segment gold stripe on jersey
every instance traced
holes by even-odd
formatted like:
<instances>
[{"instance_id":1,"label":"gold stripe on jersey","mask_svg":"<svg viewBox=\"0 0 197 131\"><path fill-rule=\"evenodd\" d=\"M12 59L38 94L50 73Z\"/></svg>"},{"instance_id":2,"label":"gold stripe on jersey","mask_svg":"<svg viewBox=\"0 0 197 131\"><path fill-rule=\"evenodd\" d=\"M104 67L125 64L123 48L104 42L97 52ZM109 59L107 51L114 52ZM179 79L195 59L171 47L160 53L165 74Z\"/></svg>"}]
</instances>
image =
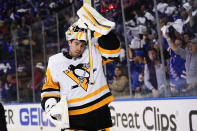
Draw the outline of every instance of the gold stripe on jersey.
<instances>
[{"instance_id":1,"label":"gold stripe on jersey","mask_svg":"<svg viewBox=\"0 0 197 131\"><path fill-rule=\"evenodd\" d=\"M101 53L112 55L110 54L116 54L120 53L120 46L118 49L112 50L103 49L103 48L99 46L99 45L98 43L95 47L97 48L95 49L99 49L97 50Z\"/></svg>"},{"instance_id":2,"label":"gold stripe on jersey","mask_svg":"<svg viewBox=\"0 0 197 131\"><path fill-rule=\"evenodd\" d=\"M92 97L98 94L104 90L108 88L108 85L106 85L104 86L89 94L81 98L77 98L68 100L68 104L79 102L83 101Z\"/></svg>"},{"instance_id":3,"label":"gold stripe on jersey","mask_svg":"<svg viewBox=\"0 0 197 131\"><path fill-rule=\"evenodd\" d=\"M114 97L112 96L110 96L106 98L95 104L91 106L80 109L73 110L69 110L68 112L70 116L73 115L78 115L85 114L92 111L97 109L105 105L110 103L110 102L114 100Z\"/></svg>"},{"instance_id":4,"label":"gold stripe on jersey","mask_svg":"<svg viewBox=\"0 0 197 131\"><path fill-rule=\"evenodd\" d=\"M50 69L48 68L46 73L47 79L44 85L43 86L42 90L45 90L50 88L58 90L60 89L59 84L58 82L54 82L52 79L51 72L50 74Z\"/></svg>"},{"instance_id":5,"label":"gold stripe on jersey","mask_svg":"<svg viewBox=\"0 0 197 131\"><path fill-rule=\"evenodd\" d=\"M107 60L102 59L102 65L106 65L104 64L114 61L111 59L105 59Z\"/></svg>"},{"instance_id":6,"label":"gold stripe on jersey","mask_svg":"<svg viewBox=\"0 0 197 131\"><path fill-rule=\"evenodd\" d=\"M103 34L97 33L99 32L94 32L94 37L97 38L101 36Z\"/></svg>"},{"instance_id":7,"label":"gold stripe on jersey","mask_svg":"<svg viewBox=\"0 0 197 131\"><path fill-rule=\"evenodd\" d=\"M41 96L42 98L42 99L46 97L55 97L60 98L60 95L54 94L45 94Z\"/></svg>"}]
</instances>

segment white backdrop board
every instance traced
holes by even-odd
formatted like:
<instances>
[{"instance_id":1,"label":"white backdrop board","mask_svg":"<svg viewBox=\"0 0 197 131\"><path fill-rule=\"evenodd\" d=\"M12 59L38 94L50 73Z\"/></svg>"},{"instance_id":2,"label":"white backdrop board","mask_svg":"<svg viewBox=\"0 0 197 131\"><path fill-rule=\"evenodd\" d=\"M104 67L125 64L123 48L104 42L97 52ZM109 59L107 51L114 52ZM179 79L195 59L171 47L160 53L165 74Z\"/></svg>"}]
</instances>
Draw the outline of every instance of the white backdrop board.
<instances>
[{"instance_id":1,"label":"white backdrop board","mask_svg":"<svg viewBox=\"0 0 197 131\"><path fill-rule=\"evenodd\" d=\"M135 100L130 99L118 100L115 101L110 104L113 125L112 131L165 131L197 131L197 98L191 98L189 99L166 99L161 100L157 99L147 100L143 100L139 99ZM41 107L39 103L35 104L4 105L8 131L59 131L59 129L56 129L54 125L47 119L46 120L45 114Z\"/></svg>"}]
</instances>

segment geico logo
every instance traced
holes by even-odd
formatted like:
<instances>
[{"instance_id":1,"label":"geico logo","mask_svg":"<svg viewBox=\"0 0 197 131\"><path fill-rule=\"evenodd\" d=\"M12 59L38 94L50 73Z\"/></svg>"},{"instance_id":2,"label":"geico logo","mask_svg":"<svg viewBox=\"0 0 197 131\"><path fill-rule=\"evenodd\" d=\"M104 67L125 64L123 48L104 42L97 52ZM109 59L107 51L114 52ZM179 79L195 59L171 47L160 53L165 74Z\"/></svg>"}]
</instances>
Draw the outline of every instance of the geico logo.
<instances>
[{"instance_id":1,"label":"geico logo","mask_svg":"<svg viewBox=\"0 0 197 131\"><path fill-rule=\"evenodd\" d=\"M44 110L43 110L40 108L21 108L19 114L20 112L20 121L21 125L27 126L30 125L35 125L33 126L37 125L48 126L54 127L55 125L48 120L45 115Z\"/></svg>"},{"instance_id":2,"label":"geico logo","mask_svg":"<svg viewBox=\"0 0 197 131\"><path fill-rule=\"evenodd\" d=\"M128 112L122 113L118 113L113 106L110 106L110 107L112 118L113 125L118 127L122 126L125 128L130 128L142 130L142 128L148 130L167 131L167 130L176 131L177 127L176 122L175 124L176 117L174 114L166 115L168 114L163 114L159 112L159 108L153 107L149 107L149 106L142 110L142 113L141 110L136 111L133 113ZM142 124L144 125L139 125Z\"/></svg>"},{"instance_id":3,"label":"geico logo","mask_svg":"<svg viewBox=\"0 0 197 131\"><path fill-rule=\"evenodd\" d=\"M173 114L168 115L166 114L162 114L159 112L159 108L153 107L149 107L149 106L145 108L143 112L143 121L144 125L147 129L152 130L154 129L155 130L168 131L166 130L176 131L177 127L176 122L175 124L176 116ZM150 124L150 116L154 116L152 117L151 118L152 118L154 122Z\"/></svg>"},{"instance_id":4,"label":"geico logo","mask_svg":"<svg viewBox=\"0 0 197 131\"><path fill-rule=\"evenodd\" d=\"M14 116L13 110L9 109L6 109L5 111L6 123L9 124L14 124L13 116Z\"/></svg>"}]
</instances>

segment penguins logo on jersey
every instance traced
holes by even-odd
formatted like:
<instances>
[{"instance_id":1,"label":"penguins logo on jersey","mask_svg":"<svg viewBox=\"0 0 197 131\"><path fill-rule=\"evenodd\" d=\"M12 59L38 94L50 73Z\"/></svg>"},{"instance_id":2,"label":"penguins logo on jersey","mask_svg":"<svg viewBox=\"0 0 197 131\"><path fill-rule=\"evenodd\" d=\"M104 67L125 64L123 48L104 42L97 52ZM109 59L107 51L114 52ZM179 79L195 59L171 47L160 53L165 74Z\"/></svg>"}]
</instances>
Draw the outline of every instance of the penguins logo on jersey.
<instances>
[{"instance_id":1,"label":"penguins logo on jersey","mask_svg":"<svg viewBox=\"0 0 197 131\"><path fill-rule=\"evenodd\" d=\"M85 91L87 91L89 80L90 73L89 73L90 71L89 64L78 64L77 66L71 65L67 68L69 69L63 72L69 77L76 82L77 85L72 86L73 89L78 87L82 87Z\"/></svg>"}]
</instances>

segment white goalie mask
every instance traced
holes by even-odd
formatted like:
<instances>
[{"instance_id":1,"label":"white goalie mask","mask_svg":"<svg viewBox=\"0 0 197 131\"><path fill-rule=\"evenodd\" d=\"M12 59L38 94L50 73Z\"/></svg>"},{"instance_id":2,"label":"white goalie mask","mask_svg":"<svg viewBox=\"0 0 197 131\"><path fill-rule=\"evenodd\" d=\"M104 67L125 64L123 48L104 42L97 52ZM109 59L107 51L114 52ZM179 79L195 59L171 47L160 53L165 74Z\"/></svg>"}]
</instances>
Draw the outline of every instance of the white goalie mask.
<instances>
[{"instance_id":1,"label":"white goalie mask","mask_svg":"<svg viewBox=\"0 0 197 131\"><path fill-rule=\"evenodd\" d=\"M78 21L75 23L70 27L69 28L66 32L65 35L66 35L66 39L68 40L72 40L73 39L87 41L87 29L84 29L86 28L79 26L81 25L78 25L79 22Z\"/></svg>"}]
</instances>

